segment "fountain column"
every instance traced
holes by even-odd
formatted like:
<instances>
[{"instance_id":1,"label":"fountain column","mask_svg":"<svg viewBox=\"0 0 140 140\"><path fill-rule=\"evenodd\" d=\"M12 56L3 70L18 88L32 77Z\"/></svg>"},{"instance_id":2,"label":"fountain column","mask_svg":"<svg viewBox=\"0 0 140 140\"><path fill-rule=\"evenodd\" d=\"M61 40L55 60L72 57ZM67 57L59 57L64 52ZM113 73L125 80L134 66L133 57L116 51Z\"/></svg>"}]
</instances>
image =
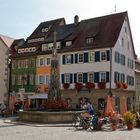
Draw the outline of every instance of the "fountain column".
<instances>
[{"instance_id":1,"label":"fountain column","mask_svg":"<svg viewBox=\"0 0 140 140\"><path fill-rule=\"evenodd\" d=\"M55 31L54 33L54 41L52 51L51 67L50 78L50 82L48 96L49 101L60 100L61 98L60 88L59 73L59 64L57 52L56 43L56 37L57 33Z\"/></svg>"}]
</instances>

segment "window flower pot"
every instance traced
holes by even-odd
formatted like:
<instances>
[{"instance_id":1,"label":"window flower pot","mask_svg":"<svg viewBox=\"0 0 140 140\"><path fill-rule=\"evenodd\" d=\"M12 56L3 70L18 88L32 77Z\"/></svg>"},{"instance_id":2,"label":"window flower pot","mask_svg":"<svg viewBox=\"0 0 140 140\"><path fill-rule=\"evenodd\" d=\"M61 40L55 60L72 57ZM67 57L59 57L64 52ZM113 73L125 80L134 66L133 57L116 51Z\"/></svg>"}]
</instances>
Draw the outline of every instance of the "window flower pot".
<instances>
[{"instance_id":1,"label":"window flower pot","mask_svg":"<svg viewBox=\"0 0 140 140\"><path fill-rule=\"evenodd\" d=\"M78 92L83 88L83 84L81 83L77 83L75 84L75 88Z\"/></svg>"},{"instance_id":2,"label":"window flower pot","mask_svg":"<svg viewBox=\"0 0 140 140\"><path fill-rule=\"evenodd\" d=\"M70 85L69 83L64 83L63 86L64 89L68 89Z\"/></svg>"},{"instance_id":3,"label":"window flower pot","mask_svg":"<svg viewBox=\"0 0 140 140\"><path fill-rule=\"evenodd\" d=\"M123 89L127 89L128 87L127 83L122 83L122 85Z\"/></svg>"},{"instance_id":4,"label":"window flower pot","mask_svg":"<svg viewBox=\"0 0 140 140\"><path fill-rule=\"evenodd\" d=\"M95 84L91 82L87 82L85 86L89 91L93 89L94 87L95 89Z\"/></svg>"},{"instance_id":5,"label":"window flower pot","mask_svg":"<svg viewBox=\"0 0 140 140\"><path fill-rule=\"evenodd\" d=\"M112 131L115 131L117 128L117 124L112 124Z\"/></svg>"},{"instance_id":6,"label":"window flower pot","mask_svg":"<svg viewBox=\"0 0 140 140\"><path fill-rule=\"evenodd\" d=\"M105 89L106 85L105 82L99 82L98 84L98 88L101 89Z\"/></svg>"},{"instance_id":7,"label":"window flower pot","mask_svg":"<svg viewBox=\"0 0 140 140\"><path fill-rule=\"evenodd\" d=\"M116 88L120 89L123 88L122 85L122 83L120 82L116 82Z\"/></svg>"}]
</instances>

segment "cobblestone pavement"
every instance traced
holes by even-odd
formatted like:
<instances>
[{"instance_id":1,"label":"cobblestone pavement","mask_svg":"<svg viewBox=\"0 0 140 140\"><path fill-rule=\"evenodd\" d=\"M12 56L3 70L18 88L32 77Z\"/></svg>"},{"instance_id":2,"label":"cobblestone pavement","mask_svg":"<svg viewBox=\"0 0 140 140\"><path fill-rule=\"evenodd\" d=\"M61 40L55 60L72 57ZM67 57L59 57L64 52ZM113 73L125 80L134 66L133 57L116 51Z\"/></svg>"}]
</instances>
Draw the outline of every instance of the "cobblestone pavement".
<instances>
[{"instance_id":1,"label":"cobblestone pavement","mask_svg":"<svg viewBox=\"0 0 140 140\"><path fill-rule=\"evenodd\" d=\"M134 129L130 131L126 130L121 130L106 132L108 131L99 131L94 132L82 130L74 130L76 129L72 127L67 125L63 126L57 125L48 125L28 124L24 124L14 123L8 120L7 120L0 118L0 140L140 140L140 129Z\"/></svg>"}]
</instances>

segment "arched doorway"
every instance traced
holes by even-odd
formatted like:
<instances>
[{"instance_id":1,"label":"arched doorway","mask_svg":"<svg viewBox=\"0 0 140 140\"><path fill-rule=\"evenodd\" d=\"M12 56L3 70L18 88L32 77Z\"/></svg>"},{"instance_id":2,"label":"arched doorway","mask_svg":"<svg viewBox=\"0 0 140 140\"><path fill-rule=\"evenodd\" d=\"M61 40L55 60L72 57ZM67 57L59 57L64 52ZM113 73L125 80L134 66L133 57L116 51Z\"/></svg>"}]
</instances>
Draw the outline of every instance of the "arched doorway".
<instances>
[{"instance_id":1,"label":"arched doorway","mask_svg":"<svg viewBox=\"0 0 140 140\"><path fill-rule=\"evenodd\" d=\"M104 110L105 108L105 99L103 98L99 98L98 101L98 110Z\"/></svg>"}]
</instances>

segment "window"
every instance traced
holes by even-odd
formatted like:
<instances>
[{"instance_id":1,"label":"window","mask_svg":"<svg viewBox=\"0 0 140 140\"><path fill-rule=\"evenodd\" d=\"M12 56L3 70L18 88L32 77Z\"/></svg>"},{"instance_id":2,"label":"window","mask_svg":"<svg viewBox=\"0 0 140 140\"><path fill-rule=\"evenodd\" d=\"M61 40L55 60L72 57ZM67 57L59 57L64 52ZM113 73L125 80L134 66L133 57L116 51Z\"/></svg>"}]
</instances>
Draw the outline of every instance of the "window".
<instances>
[{"instance_id":1,"label":"window","mask_svg":"<svg viewBox=\"0 0 140 140\"><path fill-rule=\"evenodd\" d=\"M21 68L21 60L18 60L18 68Z\"/></svg>"},{"instance_id":2,"label":"window","mask_svg":"<svg viewBox=\"0 0 140 140\"><path fill-rule=\"evenodd\" d=\"M120 57L120 63L123 65L125 65L125 56L121 54Z\"/></svg>"},{"instance_id":3,"label":"window","mask_svg":"<svg viewBox=\"0 0 140 140\"><path fill-rule=\"evenodd\" d=\"M125 25L125 32L127 35L127 27Z\"/></svg>"},{"instance_id":4,"label":"window","mask_svg":"<svg viewBox=\"0 0 140 140\"><path fill-rule=\"evenodd\" d=\"M65 60L66 64L71 64L71 55L69 54L67 55L65 55Z\"/></svg>"},{"instance_id":5,"label":"window","mask_svg":"<svg viewBox=\"0 0 140 140\"><path fill-rule=\"evenodd\" d=\"M82 63L81 62L83 63L84 57L83 53L79 54L78 55L78 62Z\"/></svg>"},{"instance_id":6,"label":"window","mask_svg":"<svg viewBox=\"0 0 140 140\"><path fill-rule=\"evenodd\" d=\"M83 81L83 74L82 73L78 73L77 76L78 76L77 80L78 78L78 82L82 83Z\"/></svg>"},{"instance_id":7,"label":"window","mask_svg":"<svg viewBox=\"0 0 140 140\"><path fill-rule=\"evenodd\" d=\"M106 72L100 72L100 82L106 82Z\"/></svg>"},{"instance_id":8,"label":"window","mask_svg":"<svg viewBox=\"0 0 140 140\"><path fill-rule=\"evenodd\" d=\"M53 46L53 43L48 43L48 50L52 50Z\"/></svg>"},{"instance_id":9,"label":"window","mask_svg":"<svg viewBox=\"0 0 140 140\"><path fill-rule=\"evenodd\" d=\"M132 76L127 75L127 84L133 86L134 86L134 77Z\"/></svg>"},{"instance_id":10,"label":"window","mask_svg":"<svg viewBox=\"0 0 140 140\"><path fill-rule=\"evenodd\" d=\"M125 74L122 73L121 76L121 82L123 82L124 84L125 80Z\"/></svg>"},{"instance_id":11,"label":"window","mask_svg":"<svg viewBox=\"0 0 140 140\"><path fill-rule=\"evenodd\" d=\"M42 44L42 51L47 51L48 49L48 44Z\"/></svg>"},{"instance_id":12,"label":"window","mask_svg":"<svg viewBox=\"0 0 140 140\"><path fill-rule=\"evenodd\" d=\"M94 73L88 73L88 82L94 82Z\"/></svg>"},{"instance_id":13,"label":"window","mask_svg":"<svg viewBox=\"0 0 140 140\"><path fill-rule=\"evenodd\" d=\"M114 72L114 81L115 83L120 81L120 73L118 72Z\"/></svg>"},{"instance_id":14,"label":"window","mask_svg":"<svg viewBox=\"0 0 140 140\"><path fill-rule=\"evenodd\" d=\"M132 60L128 58L128 64L127 62L128 68L134 69L133 68L133 60Z\"/></svg>"},{"instance_id":15,"label":"window","mask_svg":"<svg viewBox=\"0 0 140 140\"><path fill-rule=\"evenodd\" d=\"M56 42L56 48L59 49L61 48L61 43L60 42Z\"/></svg>"},{"instance_id":16,"label":"window","mask_svg":"<svg viewBox=\"0 0 140 140\"><path fill-rule=\"evenodd\" d=\"M128 50L130 50L130 44L128 40L127 45Z\"/></svg>"},{"instance_id":17,"label":"window","mask_svg":"<svg viewBox=\"0 0 140 140\"><path fill-rule=\"evenodd\" d=\"M46 75L45 78L45 83L48 85L50 81L49 75Z\"/></svg>"},{"instance_id":18,"label":"window","mask_svg":"<svg viewBox=\"0 0 140 140\"><path fill-rule=\"evenodd\" d=\"M28 68L28 60L23 60L24 64L23 68L24 66L24 68Z\"/></svg>"},{"instance_id":19,"label":"window","mask_svg":"<svg viewBox=\"0 0 140 140\"><path fill-rule=\"evenodd\" d=\"M105 61L107 58L106 51L101 51L101 56L100 60L103 61Z\"/></svg>"},{"instance_id":20,"label":"window","mask_svg":"<svg viewBox=\"0 0 140 140\"><path fill-rule=\"evenodd\" d=\"M18 82L18 85L21 85L22 83L22 75L18 75L18 80L17 78Z\"/></svg>"},{"instance_id":21,"label":"window","mask_svg":"<svg viewBox=\"0 0 140 140\"><path fill-rule=\"evenodd\" d=\"M13 69L17 68L17 62L15 61L12 62L12 67Z\"/></svg>"},{"instance_id":22,"label":"window","mask_svg":"<svg viewBox=\"0 0 140 140\"><path fill-rule=\"evenodd\" d=\"M91 51L93 52L89 52L89 62L94 62L95 60L95 52Z\"/></svg>"},{"instance_id":23,"label":"window","mask_svg":"<svg viewBox=\"0 0 140 140\"><path fill-rule=\"evenodd\" d=\"M65 77L64 81L65 79L65 83L70 83L70 74L66 74L64 75Z\"/></svg>"},{"instance_id":24,"label":"window","mask_svg":"<svg viewBox=\"0 0 140 140\"><path fill-rule=\"evenodd\" d=\"M34 85L34 78L35 80L34 74L30 74L29 77L29 83L30 85Z\"/></svg>"},{"instance_id":25,"label":"window","mask_svg":"<svg viewBox=\"0 0 140 140\"><path fill-rule=\"evenodd\" d=\"M120 62L120 56L119 52L115 52L115 62L118 63Z\"/></svg>"},{"instance_id":26,"label":"window","mask_svg":"<svg viewBox=\"0 0 140 140\"><path fill-rule=\"evenodd\" d=\"M47 58L46 65L50 65L51 63L51 58Z\"/></svg>"},{"instance_id":27,"label":"window","mask_svg":"<svg viewBox=\"0 0 140 140\"><path fill-rule=\"evenodd\" d=\"M72 41L67 41L66 44L66 46L71 46L72 45Z\"/></svg>"},{"instance_id":28,"label":"window","mask_svg":"<svg viewBox=\"0 0 140 140\"><path fill-rule=\"evenodd\" d=\"M31 59L29 62L29 67L31 68L35 67L35 60Z\"/></svg>"},{"instance_id":29,"label":"window","mask_svg":"<svg viewBox=\"0 0 140 140\"><path fill-rule=\"evenodd\" d=\"M44 58L40 58L39 61L39 66L44 66Z\"/></svg>"},{"instance_id":30,"label":"window","mask_svg":"<svg viewBox=\"0 0 140 140\"><path fill-rule=\"evenodd\" d=\"M43 75L39 75L39 84L44 84L44 76Z\"/></svg>"},{"instance_id":31,"label":"window","mask_svg":"<svg viewBox=\"0 0 140 140\"><path fill-rule=\"evenodd\" d=\"M48 32L49 28L42 28L42 32Z\"/></svg>"},{"instance_id":32,"label":"window","mask_svg":"<svg viewBox=\"0 0 140 140\"><path fill-rule=\"evenodd\" d=\"M122 38L121 43L122 47L124 47L124 38Z\"/></svg>"},{"instance_id":33,"label":"window","mask_svg":"<svg viewBox=\"0 0 140 140\"><path fill-rule=\"evenodd\" d=\"M94 38L92 37L86 39L86 44L93 44Z\"/></svg>"},{"instance_id":34,"label":"window","mask_svg":"<svg viewBox=\"0 0 140 140\"><path fill-rule=\"evenodd\" d=\"M16 79L15 75L12 75L12 85L15 85L16 83Z\"/></svg>"}]
</instances>

